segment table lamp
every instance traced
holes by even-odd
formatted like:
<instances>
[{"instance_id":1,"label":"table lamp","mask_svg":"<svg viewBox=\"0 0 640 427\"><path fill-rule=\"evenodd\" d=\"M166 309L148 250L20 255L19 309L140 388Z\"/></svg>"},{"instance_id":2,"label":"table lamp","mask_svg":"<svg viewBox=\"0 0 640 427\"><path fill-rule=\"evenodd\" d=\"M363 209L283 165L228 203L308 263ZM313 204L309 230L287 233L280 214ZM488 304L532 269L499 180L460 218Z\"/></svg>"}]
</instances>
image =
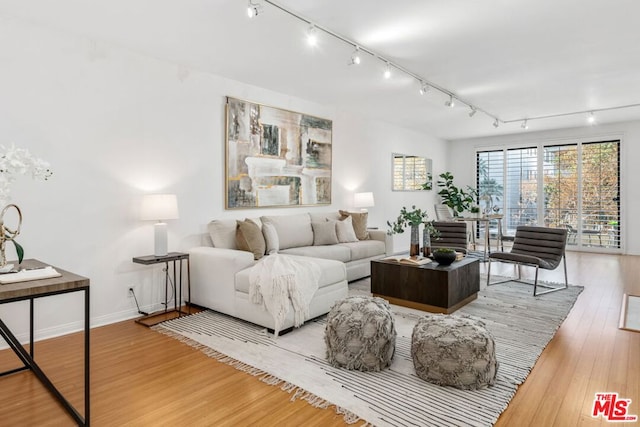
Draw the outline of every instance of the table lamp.
<instances>
[{"instance_id":1,"label":"table lamp","mask_svg":"<svg viewBox=\"0 0 640 427\"><path fill-rule=\"evenodd\" d=\"M371 207L375 206L374 201L374 197L372 192L364 192L360 193L354 193L354 207L361 208L361 212L367 212L367 207Z\"/></svg>"},{"instance_id":2,"label":"table lamp","mask_svg":"<svg viewBox=\"0 0 640 427\"><path fill-rule=\"evenodd\" d=\"M168 238L167 235L167 224L163 220L175 219L179 219L178 211L177 198L175 194L150 194L143 197L141 209L141 220L153 220L157 221L154 225L154 256L163 256L167 255Z\"/></svg>"}]
</instances>

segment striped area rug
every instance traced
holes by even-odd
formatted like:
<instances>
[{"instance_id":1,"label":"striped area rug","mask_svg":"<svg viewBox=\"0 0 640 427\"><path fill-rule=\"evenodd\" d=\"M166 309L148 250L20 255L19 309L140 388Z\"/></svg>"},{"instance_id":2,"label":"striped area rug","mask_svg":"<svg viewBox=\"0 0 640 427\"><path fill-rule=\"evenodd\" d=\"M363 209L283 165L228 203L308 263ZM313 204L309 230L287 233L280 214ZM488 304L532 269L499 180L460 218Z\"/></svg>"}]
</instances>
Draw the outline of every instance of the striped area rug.
<instances>
[{"instance_id":1,"label":"striped area rug","mask_svg":"<svg viewBox=\"0 0 640 427\"><path fill-rule=\"evenodd\" d=\"M153 329L187 343L215 358L290 392L293 399L301 398L320 408L335 407L347 423L364 422L379 426L489 426L494 424L532 368L540 354L571 309L583 287L571 286L566 290L536 297L532 296L532 287L521 283L509 282L482 289L477 299L455 312L480 317L494 336L499 367L496 384L483 390L468 391L434 385L420 379L415 374L410 353L411 331L423 312L393 305L397 331L396 352L391 367L381 372L366 373L334 368L326 363L324 337L325 317L307 322L304 326L276 339L262 328L218 313L207 311L162 323ZM354 289L355 294L363 291Z\"/></svg>"}]
</instances>

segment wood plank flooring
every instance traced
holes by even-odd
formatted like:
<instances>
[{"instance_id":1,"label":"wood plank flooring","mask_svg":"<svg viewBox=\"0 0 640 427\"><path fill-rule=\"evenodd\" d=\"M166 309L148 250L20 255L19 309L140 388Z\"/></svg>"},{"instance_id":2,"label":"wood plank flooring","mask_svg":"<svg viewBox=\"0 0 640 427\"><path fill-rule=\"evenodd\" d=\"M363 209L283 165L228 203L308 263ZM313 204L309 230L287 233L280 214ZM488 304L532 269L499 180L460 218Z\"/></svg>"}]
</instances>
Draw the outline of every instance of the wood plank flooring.
<instances>
[{"instance_id":1,"label":"wood plank flooring","mask_svg":"<svg viewBox=\"0 0 640 427\"><path fill-rule=\"evenodd\" d=\"M289 394L214 360L178 341L164 336L132 321L127 321L93 329L91 339L91 372L92 426L159 426L163 425L216 426L274 425L283 426L342 426L345 422L331 409L317 409L301 401L291 402ZM590 417L595 392L618 392L620 397L632 399L630 413L640 415L640 333L617 329L623 292L640 295L640 257L576 253L568 253L569 282L586 287L572 311L543 353L530 374L498 421L497 426L547 426L608 425L603 419ZM24 372L0 378L0 425L49 426L64 426L75 424L31 373ZM83 411L82 334L71 335L38 342L35 346L36 359L73 405ZM0 351L0 372L20 365L10 350ZM543 272L542 279L560 281L564 278L560 269L553 272ZM493 264L492 274L513 273L513 266Z\"/></svg>"}]
</instances>

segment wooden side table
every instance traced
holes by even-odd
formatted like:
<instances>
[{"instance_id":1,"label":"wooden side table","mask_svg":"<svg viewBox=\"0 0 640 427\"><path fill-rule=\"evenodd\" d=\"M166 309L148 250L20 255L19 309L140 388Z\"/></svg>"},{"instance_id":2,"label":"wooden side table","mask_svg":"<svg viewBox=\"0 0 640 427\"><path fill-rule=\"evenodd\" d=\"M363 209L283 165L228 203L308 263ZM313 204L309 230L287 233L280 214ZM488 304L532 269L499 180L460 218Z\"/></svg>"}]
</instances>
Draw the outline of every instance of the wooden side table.
<instances>
[{"instance_id":1,"label":"wooden side table","mask_svg":"<svg viewBox=\"0 0 640 427\"><path fill-rule=\"evenodd\" d=\"M148 326L152 326L161 322L185 315L191 314L182 310L182 294L183 272L183 261L186 261L187 273L187 305L190 305L190 277L189 254L180 252L170 252L166 255L162 256L150 255L135 257L131 260L135 263L147 265L159 264L164 263L165 279L165 307L164 311L155 312L136 319L136 322ZM171 280L173 285L174 308L169 310L168 288ZM172 275L170 275L169 263L172 263Z\"/></svg>"},{"instance_id":2,"label":"wooden side table","mask_svg":"<svg viewBox=\"0 0 640 427\"><path fill-rule=\"evenodd\" d=\"M62 405L79 426L90 426L90 320L89 279L57 268L56 269L62 276L51 278L25 281L0 285L0 304L29 300L29 348L28 352L0 318L0 336L6 341L22 363L22 367L0 373L0 377L25 370L31 370L39 380ZM55 386L45 374L35 360L34 351L34 299L78 291L84 291L84 417L77 411ZM30 269L46 267L46 264L34 259L23 260L21 268Z\"/></svg>"}]
</instances>

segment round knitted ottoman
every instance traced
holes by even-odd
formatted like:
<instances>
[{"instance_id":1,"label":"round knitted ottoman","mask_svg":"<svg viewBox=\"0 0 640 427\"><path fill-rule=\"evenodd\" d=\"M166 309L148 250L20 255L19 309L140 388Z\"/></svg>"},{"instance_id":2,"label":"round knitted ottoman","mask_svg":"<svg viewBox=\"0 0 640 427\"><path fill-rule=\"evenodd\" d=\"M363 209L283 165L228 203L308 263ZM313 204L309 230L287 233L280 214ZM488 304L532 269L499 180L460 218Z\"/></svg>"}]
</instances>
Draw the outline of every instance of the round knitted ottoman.
<instances>
[{"instance_id":1,"label":"round knitted ottoman","mask_svg":"<svg viewBox=\"0 0 640 427\"><path fill-rule=\"evenodd\" d=\"M333 366L362 371L379 371L390 365L395 351L396 332L394 319L387 301L381 298L365 296L353 296L335 303L328 314L325 335L328 362Z\"/></svg>"},{"instance_id":2,"label":"round knitted ottoman","mask_svg":"<svg viewBox=\"0 0 640 427\"><path fill-rule=\"evenodd\" d=\"M421 378L432 383L444 386L451 386L461 389L481 389L494 384L498 367L498 363L496 359L494 339L484 326L484 322L464 316L440 315L429 315L421 318L414 327L412 335L411 353L416 373Z\"/></svg>"}]
</instances>

